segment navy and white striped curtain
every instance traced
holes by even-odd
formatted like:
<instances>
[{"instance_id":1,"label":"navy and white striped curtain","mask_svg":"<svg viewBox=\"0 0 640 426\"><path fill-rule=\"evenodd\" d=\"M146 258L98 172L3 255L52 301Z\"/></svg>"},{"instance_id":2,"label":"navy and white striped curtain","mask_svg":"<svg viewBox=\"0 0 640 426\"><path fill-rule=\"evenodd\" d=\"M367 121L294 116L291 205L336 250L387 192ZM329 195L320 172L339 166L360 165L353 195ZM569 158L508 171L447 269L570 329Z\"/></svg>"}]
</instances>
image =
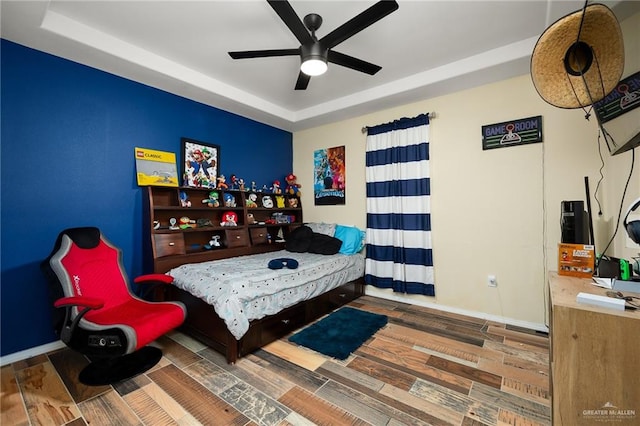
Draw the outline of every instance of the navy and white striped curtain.
<instances>
[{"instance_id":1,"label":"navy and white striped curtain","mask_svg":"<svg viewBox=\"0 0 640 426\"><path fill-rule=\"evenodd\" d=\"M414 118L405 118L389 123L367 128L366 151L366 180L367 216L365 283L381 288L391 288L397 292L435 296L431 235L430 204L429 143L428 135L429 116L424 114Z\"/></svg>"}]
</instances>

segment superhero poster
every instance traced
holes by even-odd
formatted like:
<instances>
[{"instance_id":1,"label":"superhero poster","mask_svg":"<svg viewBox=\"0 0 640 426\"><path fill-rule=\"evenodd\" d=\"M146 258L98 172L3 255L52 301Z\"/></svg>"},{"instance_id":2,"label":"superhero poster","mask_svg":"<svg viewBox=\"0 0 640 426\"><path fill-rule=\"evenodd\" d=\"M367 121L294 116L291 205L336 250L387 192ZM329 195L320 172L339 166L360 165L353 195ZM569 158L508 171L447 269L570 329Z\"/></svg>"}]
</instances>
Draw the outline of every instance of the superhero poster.
<instances>
[{"instance_id":1,"label":"superhero poster","mask_svg":"<svg viewBox=\"0 0 640 426\"><path fill-rule=\"evenodd\" d=\"M315 205L345 205L345 199L346 176L345 163L345 146L316 150L314 153L314 193Z\"/></svg>"},{"instance_id":2,"label":"superhero poster","mask_svg":"<svg viewBox=\"0 0 640 426\"><path fill-rule=\"evenodd\" d=\"M187 138L181 138L183 159L181 171L182 173L182 186L192 187L215 188L217 184L218 171L220 170L220 146Z\"/></svg>"}]
</instances>

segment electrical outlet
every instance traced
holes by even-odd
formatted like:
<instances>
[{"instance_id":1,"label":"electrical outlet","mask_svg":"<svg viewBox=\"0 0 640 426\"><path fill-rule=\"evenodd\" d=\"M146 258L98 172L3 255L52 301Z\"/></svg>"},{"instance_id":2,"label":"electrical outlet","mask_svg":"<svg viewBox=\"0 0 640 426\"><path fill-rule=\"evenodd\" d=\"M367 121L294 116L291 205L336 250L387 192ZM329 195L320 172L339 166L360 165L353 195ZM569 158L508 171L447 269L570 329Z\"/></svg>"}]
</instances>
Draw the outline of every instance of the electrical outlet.
<instances>
[{"instance_id":1,"label":"electrical outlet","mask_svg":"<svg viewBox=\"0 0 640 426\"><path fill-rule=\"evenodd\" d=\"M497 279L495 275L488 275L487 279L487 283L489 287L497 287Z\"/></svg>"}]
</instances>

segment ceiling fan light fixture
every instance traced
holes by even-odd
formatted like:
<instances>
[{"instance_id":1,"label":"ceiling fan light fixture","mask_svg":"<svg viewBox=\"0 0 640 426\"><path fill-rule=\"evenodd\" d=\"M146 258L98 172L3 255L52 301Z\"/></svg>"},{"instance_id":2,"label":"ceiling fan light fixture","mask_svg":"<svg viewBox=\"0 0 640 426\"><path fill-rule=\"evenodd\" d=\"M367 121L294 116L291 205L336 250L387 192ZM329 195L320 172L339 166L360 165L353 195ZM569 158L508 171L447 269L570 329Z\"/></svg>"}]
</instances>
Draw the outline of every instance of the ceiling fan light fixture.
<instances>
[{"instance_id":1,"label":"ceiling fan light fixture","mask_svg":"<svg viewBox=\"0 0 640 426\"><path fill-rule=\"evenodd\" d=\"M326 61L321 58L308 58L303 61L300 68L302 72L310 76L318 76L323 74L327 71L328 67Z\"/></svg>"},{"instance_id":2,"label":"ceiling fan light fixture","mask_svg":"<svg viewBox=\"0 0 640 426\"><path fill-rule=\"evenodd\" d=\"M300 70L305 74L312 76L318 76L323 74L327 71L328 65L327 66L328 49L324 49L318 41L315 41L311 44L301 46L301 65Z\"/></svg>"}]
</instances>

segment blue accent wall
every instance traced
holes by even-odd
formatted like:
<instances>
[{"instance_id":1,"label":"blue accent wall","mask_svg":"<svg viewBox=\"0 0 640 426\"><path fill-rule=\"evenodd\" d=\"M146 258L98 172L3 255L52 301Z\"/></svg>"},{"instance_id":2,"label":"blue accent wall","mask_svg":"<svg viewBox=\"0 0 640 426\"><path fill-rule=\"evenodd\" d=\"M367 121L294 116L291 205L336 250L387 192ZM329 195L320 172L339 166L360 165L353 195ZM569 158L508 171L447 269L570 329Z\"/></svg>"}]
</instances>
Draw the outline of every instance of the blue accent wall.
<instances>
[{"instance_id":1,"label":"blue accent wall","mask_svg":"<svg viewBox=\"0 0 640 426\"><path fill-rule=\"evenodd\" d=\"M39 268L40 262L49 255L58 233L65 228L79 226L98 226L109 239L123 250L126 270L131 278L144 272L143 267L143 190L136 184L134 146L175 152L180 163L180 138L185 137L220 145L220 171L227 176L233 173L249 182L269 185L275 179L283 180L292 170L293 157L291 133L141 84L10 42L2 39L0 48L1 82L1 307L1 356L56 341L50 320L51 306L47 283Z\"/></svg>"}]
</instances>

